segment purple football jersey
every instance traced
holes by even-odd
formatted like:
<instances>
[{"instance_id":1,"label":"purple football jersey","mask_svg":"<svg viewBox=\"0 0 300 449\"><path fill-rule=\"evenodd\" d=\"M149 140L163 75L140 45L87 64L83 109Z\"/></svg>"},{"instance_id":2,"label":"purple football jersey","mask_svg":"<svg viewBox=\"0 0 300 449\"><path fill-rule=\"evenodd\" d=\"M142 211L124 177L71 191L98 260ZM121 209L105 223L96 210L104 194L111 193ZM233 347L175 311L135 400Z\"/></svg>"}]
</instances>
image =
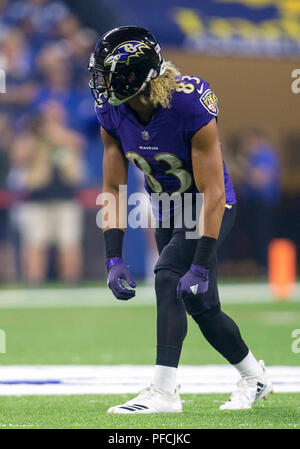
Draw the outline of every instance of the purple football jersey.
<instances>
[{"instance_id":1,"label":"purple football jersey","mask_svg":"<svg viewBox=\"0 0 300 449\"><path fill-rule=\"evenodd\" d=\"M217 98L212 90L210 90L208 82L196 76L185 75L177 77L177 87L172 97L170 109L159 106L155 111L149 123L145 126L139 121L135 112L128 104L124 103L116 107L106 103L101 107L95 107L98 119L103 128L113 137L120 140L126 158L132 162L145 173L145 187L149 194L166 192L170 194L176 192L181 194L189 192L194 193L198 192L193 175L191 153L191 140L194 134L213 119L217 117L219 111ZM227 171L225 163L223 161L226 204L231 205L236 202L235 192Z\"/></svg>"}]
</instances>

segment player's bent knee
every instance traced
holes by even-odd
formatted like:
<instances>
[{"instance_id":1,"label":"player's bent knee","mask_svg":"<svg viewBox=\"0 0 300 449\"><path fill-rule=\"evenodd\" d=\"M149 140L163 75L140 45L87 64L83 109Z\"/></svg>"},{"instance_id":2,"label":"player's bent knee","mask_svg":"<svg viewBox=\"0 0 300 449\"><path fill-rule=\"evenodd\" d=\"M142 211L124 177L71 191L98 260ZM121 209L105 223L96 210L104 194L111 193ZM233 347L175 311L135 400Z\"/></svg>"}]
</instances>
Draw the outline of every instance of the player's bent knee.
<instances>
[{"instance_id":1,"label":"player's bent knee","mask_svg":"<svg viewBox=\"0 0 300 449\"><path fill-rule=\"evenodd\" d=\"M176 289L181 275L170 270L166 269L159 269L155 274L155 289L157 294L160 294L166 291L174 290L176 293Z\"/></svg>"},{"instance_id":2,"label":"player's bent knee","mask_svg":"<svg viewBox=\"0 0 300 449\"><path fill-rule=\"evenodd\" d=\"M190 296L182 299L184 303L186 312L193 317L193 319L197 322L198 319L208 319L220 309L220 305L218 301L217 301L209 295L205 294L203 295L196 295L192 297Z\"/></svg>"},{"instance_id":3,"label":"player's bent knee","mask_svg":"<svg viewBox=\"0 0 300 449\"><path fill-rule=\"evenodd\" d=\"M217 316L218 316L221 310L220 304L217 304L207 309L203 310L198 313L191 314L191 315L195 322L199 325L204 324L212 320Z\"/></svg>"}]
</instances>

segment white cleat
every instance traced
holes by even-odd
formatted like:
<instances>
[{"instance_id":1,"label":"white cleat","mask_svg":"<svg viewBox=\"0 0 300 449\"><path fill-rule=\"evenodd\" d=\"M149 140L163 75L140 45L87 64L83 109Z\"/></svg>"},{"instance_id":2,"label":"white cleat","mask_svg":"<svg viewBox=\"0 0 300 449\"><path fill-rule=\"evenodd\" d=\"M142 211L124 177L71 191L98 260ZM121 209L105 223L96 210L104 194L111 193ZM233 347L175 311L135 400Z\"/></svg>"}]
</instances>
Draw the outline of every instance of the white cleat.
<instances>
[{"instance_id":1,"label":"white cleat","mask_svg":"<svg viewBox=\"0 0 300 449\"><path fill-rule=\"evenodd\" d=\"M151 385L140 392L137 397L121 405L110 407L107 412L109 414L143 414L166 413L182 413L182 406L179 394L179 388L178 386L173 394L153 385Z\"/></svg>"},{"instance_id":2,"label":"white cleat","mask_svg":"<svg viewBox=\"0 0 300 449\"><path fill-rule=\"evenodd\" d=\"M219 408L221 410L232 410L251 409L254 403L255 403L262 399L267 399L267 395L270 393L274 393L273 386L271 382L268 378L266 372L264 363L261 359L259 362L263 369L263 374L258 377L253 377L243 378L239 380L237 384L237 388L232 394L229 400L221 405Z\"/></svg>"}]
</instances>

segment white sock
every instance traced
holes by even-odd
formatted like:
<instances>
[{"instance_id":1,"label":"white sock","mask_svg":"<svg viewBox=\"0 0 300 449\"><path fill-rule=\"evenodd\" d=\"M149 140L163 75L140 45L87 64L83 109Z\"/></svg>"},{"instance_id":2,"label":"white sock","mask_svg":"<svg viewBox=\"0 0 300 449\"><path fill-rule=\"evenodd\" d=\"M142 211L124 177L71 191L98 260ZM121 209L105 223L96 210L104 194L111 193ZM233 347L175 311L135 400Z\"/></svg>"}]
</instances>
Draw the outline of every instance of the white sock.
<instances>
[{"instance_id":1,"label":"white sock","mask_svg":"<svg viewBox=\"0 0 300 449\"><path fill-rule=\"evenodd\" d=\"M177 368L159 365L155 365L153 384L171 393L174 393L176 388L176 382Z\"/></svg>"},{"instance_id":2,"label":"white sock","mask_svg":"<svg viewBox=\"0 0 300 449\"><path fill-rule=\"evenodd\" d=\"M242 377L245 378L255 376L259 376L263 374L263 369L254 356L250 350L249 350L248 354L240 363L232 365L239 371L239 372Z\"/></svg>"}]
</instances>

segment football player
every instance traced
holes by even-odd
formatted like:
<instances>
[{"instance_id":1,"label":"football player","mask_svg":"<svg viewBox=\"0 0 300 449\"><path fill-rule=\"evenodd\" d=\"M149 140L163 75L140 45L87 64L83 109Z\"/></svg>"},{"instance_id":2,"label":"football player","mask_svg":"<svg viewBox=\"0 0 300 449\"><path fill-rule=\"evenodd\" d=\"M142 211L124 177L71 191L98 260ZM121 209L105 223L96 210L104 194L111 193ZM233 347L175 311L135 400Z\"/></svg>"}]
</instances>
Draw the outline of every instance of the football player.
<instances>
[{"instance_id":1,"label":"football player","mask_svg":"<svg viewBox=\"0 0 300 449\"><path fill-rule=\"evenodd\" d=\"M159 225L155 230L155 234L159 257L155 267L155 288L157 304L157 353L153 382L135 398L123 404L110 407L107 413L120 414L159 413L177 413L183 410L176 382L176 374L183 342L187 331L187 313L191 315L206 339L225 359L237 369L241 377L236 390L228 401L221 405L220 409L249 409L256 402L273 390L272 385L267 377L263 361L258 362L243 340L238 327L232 319L221 310L217 284L217 250L233 227L236 211L235 193L222 157L217 127L218 101L208 82L198 76L180 74L173 64L164 60L158 42L150 32L140 27L121 27L109 31L100 38L90 59L89 68L91 75L90 86L96 102L96 111L101 127L101 134L104 145L103 170L103 192L114 194L119 211L119 185L127 185L127 168L130 161L143 171L145 176L145 187L149 194L160 193L183 195L190 192L195 199L198 192L204 193L204 230L202 238L186 239L186 225L175 226L175 208L171 205L168 210L158 211ZM124 233L123 217L117 215L117 223L114 227L108 226L104 229L109 287L117 299L127 300L135 296L135 283L122 257L122 245ZM163 225L166 214L171 218L168 228Z\"/></svg>"}]
</instances>

